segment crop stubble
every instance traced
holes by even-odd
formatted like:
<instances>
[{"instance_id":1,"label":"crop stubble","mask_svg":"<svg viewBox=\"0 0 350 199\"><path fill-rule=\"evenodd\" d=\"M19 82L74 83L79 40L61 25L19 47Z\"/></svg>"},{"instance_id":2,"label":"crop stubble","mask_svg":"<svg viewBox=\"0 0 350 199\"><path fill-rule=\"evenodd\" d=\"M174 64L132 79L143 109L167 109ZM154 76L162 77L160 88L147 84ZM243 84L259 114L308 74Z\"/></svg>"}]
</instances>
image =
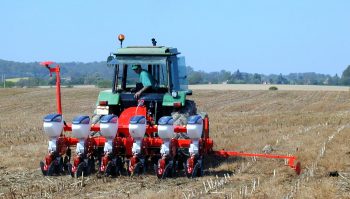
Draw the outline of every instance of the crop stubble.
<instances>
[{"instance_id":1,"label":"crop stubble","mask_svg":"<svg viewBox=\"0 0 350 199\"><path fill-rule=\"evenodd\" d=\"M52 177L43 177L38 166L39 161L45 156L47 148L47 139L42 130L42 117L56 110L54 89L0 89L0 134L1 138L0 147L0 197L77 197L93 198L92 197L138 198L142 197L153 198L165 197L182 198L190 194L196 197L211 198L240 197L241 188L246 186L250 193L245 197L258 198L282 198L291 193L291 188L300 182L298 189L293 196L297 198L343 198L350 197L349 193L340 181L339 177L328 177L329 171L350 172L350 149L348 144L350 140L348 123L350 116L349 112L350 104L349 100L350 94L346 91L290 91L194 90L194 94L190 98L195 100L199 109L208 112L210 119L210 133L215 143L215 149L221 149L252 152L260 152L265 145L272 145L275 154L295 154L301 162L305 172L309 172L315 162L318 162L312 171L312 175L296 176L291 169L283 166L283 160L265 160L259 159L255 162L250 159L236 158L223 159L207 158L205 177L193 180L182 177L160 181L153 175L131 178L122 176L115 179L108 179L91 176L85 178L82 187L80 182L68 176ZM76 88L62 89L63 109L65 120L70 121L75 116L81 114L91 115L98 93L98 89L88 88L80 89ZM211 179L216 176L222 177L229 172L231 176L230 182L211 193L204 193L203 181ZM252 191L251 182L259 178L259 187ZM320 149L325 145L326 151L320 158ZM333 134L331 141L327 142Z\"/></svg>"}]
</instances>

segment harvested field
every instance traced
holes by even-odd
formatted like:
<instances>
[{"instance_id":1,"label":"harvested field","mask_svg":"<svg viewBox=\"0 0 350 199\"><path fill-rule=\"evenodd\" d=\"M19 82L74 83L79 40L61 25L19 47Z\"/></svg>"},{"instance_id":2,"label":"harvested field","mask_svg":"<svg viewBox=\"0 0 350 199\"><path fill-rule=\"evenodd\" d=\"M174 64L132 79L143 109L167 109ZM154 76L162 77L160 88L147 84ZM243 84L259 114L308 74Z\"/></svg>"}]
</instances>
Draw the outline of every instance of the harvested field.
<instances>
[{"instance_id":1,"label":"harvested field","mask_svg":"<svg viewBox=\"0 0 350 199\"><path fill-rule=\"evenodd\" d=\"M277 87L279 91L280 90L303 91L349 91L349 87L345 86L334 86L312 85L282 85L260 84L203 84L201 85L189 85L190 89L197 90L267 90L271 87Z\"/></svg>"},{"instance_id":2,"label":"harvested field","mask_svg":"<svg viewBox=\"0 0 350 199\"><path fill-rule=\"evenodd\" d=\"M158 180L156 176L149 174L139 177L98 178L95 175L76 180L69 176L49 177L42 176L38 162L45 156L47 148L47 138L42 131L42 118L47 114L56 111L54 89L0 89L0 198L157 198L322 198L350 198L350 129L348 123L350 119L350 91L328 91L297 89L298 91L284 90L272 91L256 89L250 90L228 89L208 90L192 87L194 93L190 98L195 100L199 109L208 112L210 119L210 133L215 143L214 149L221 149L250 152L261 152L265 145L270 145L273 149L273 154L295 154L302 163L303 174L298 176L288 167L284 166L284 160L255 159L249 158L206 158L204 177L195 179L180 177L174 179ZM95 88L63 88L62 93L63 110L66 121L71 121L74 116L81 114L91 115L99 90ZM340 175L333 177L328 175L334 170Z\"/></svg>"}]
</instances>

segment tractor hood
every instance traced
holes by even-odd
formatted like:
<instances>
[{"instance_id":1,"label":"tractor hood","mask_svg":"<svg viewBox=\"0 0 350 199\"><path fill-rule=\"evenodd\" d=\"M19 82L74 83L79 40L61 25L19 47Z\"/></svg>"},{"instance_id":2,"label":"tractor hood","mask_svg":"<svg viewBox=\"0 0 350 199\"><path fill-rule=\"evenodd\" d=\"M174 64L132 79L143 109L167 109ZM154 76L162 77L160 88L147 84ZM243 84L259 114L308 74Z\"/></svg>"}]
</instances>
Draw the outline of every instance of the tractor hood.
<instances>
[{"instance_id":1,"label":"tractor hood","mask_svg":"<svg viewBox=\"0 0 350 199\"><path fill-rule=\"evenodd\" d=\"M162 106L173 106L175 102L176 103L181 103L181 107L185 105L186 96L186 92L180 91L179 90L178 95L179 96L174 97L170 94L169 93L161 94L151 93L147 93L142 96L142 99L146 101L155 101L162 102ZM137 104L136 100L133 98L134 94L132 93L113 93L112 90L106 90L100 92L96 104L96 106L98 106L100 101L107 101L108 106L109 105L120 105L121 101L130 101L128 102L134 101L136 105Z\"/></svg>"},{"instance_id":2,"label":"tractor hood","mask_svg":"<svg viewBox=\"0 0 350 199\"><path fill-rule=\"evenodd\" d=\"M118 105L120 102L120 95L117 93L112 93L112 90L104 90L99 93L98 99L96 103L96 106L99 105L100 100L101 101L107 101L108 103L108 105Z\"/></svg>"}]
</instances>

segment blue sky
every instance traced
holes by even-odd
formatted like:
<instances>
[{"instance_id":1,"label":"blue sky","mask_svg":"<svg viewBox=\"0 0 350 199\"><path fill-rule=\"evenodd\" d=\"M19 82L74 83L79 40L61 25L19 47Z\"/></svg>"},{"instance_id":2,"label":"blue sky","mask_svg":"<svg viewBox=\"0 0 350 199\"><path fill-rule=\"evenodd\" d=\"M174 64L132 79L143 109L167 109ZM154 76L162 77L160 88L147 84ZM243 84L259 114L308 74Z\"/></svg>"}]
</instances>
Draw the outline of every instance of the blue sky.
<instances>
[{"instance_id":1,"label":"blue sky","mask_svg":"<svg viewBox=\"0 0 350 199\"><path fill-rule=\"evenodd\" d=\"M233 0L207 1L194 1L183 0L175 1L153 0L142 0L110 1L106 0L96 1L89 0L31 1L2 1L0 9L0 59L25 62L52 60L59 62L76 61L87 62L105 60L108 55L119 47L117 36L121 32L127 37L123 45L149 45L152 37L156 38L159 45L177 47L186 58L187 65L192 66L195 70L214 71L222 70L252 72L267 74L287 74L293 72L313 72L329 74L341 74L350 63L350 1L303 0L255 0L237 1Z\"/></svg>"}]
</instances>

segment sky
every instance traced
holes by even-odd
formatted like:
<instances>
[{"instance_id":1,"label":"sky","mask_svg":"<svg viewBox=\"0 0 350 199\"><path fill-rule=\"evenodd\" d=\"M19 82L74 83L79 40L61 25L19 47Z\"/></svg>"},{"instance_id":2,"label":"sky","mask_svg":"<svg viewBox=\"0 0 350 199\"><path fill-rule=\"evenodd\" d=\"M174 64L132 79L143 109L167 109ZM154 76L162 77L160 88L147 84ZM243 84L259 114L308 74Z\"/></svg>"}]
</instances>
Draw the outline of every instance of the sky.
<instances>
[{"instance_id":1,"label":"sky","mask_svg":"<svg viewBox=\"0 0 350 199\"><path fill-rule=\"evenodd\" d=\"M240 0L204 0L200 1L190 0L167 1L163 0L73 0L50 1L46 0L18 0L8 1L2 0L0 8L0 59L24 62L51 60L58 62L68 62L72 61L87 62L106 60L107 56L120 47L116 36L121 33L125 35L124 46L135 45L151 45L151 38L155 37L159 45L176 47L186 59L186 64L197 70L202 70L208 72L224 70L266 74L286 74L298 72L312 72L335 75L340 75L350 63L350 0L309 0L305 1L299 0Z\"/></svg>"}]
</instances>

